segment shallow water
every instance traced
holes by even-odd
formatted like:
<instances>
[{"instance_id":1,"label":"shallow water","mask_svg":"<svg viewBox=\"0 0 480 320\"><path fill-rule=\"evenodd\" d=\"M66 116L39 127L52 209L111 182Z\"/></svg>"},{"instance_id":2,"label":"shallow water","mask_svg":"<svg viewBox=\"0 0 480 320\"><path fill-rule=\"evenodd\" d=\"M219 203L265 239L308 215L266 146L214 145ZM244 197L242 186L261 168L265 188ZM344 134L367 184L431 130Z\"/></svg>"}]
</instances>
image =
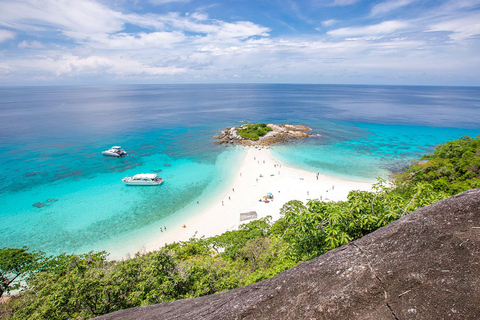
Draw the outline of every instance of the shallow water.
<instances>
[{"instance_id":1,"label":"shallow water","mask_svg":"<svg viewBox=\"0 0 480 320\"><path fill-rule=\"evenodd\" d=\"M27 246L50 253L83 252L107 248L116 254L136 251L166 221L173 223L178 216L184 217L200 211L187 209L200 198L202 206L206 206L233 178L233 174L243 154L242 150L213 145L213 136L226 126L237 125L242 121L307 124L317 137L273 148L273 154L288 164L317 172L354 179L371 180L379 176L386 177L391 170L398 170L439 144L466 135L474 136L480 133L480 88L292 85L149 85L145 86L0 88L0 238L1 246ZM120 181L125 175L156 172L166 181L159 187L127 187ZM101 156L101 151L113 145L122 145L129 153L129 157L118 159ZM127 245L123 240L127 234L130 240Z\"/></svg>"}]
</instances>

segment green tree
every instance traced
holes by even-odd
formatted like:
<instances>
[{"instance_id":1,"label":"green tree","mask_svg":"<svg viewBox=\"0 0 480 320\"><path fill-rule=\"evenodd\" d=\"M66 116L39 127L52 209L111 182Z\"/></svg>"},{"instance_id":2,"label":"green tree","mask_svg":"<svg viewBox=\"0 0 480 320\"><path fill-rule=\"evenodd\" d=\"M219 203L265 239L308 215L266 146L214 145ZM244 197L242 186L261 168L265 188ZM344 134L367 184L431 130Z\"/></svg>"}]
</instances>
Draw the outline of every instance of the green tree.
<instances>
[{"instance_id":1,"label":"green tree","mask_svg":"<svg viewBox=\"0 0 480 320\"><path fill-rule=\"evenodd\" d=\"M0 249L0 298L5 292L8 293L12 290L22 289L32 276L34 272L38 269L39 263L43 256L43 253L39 252L29 252L27 247L21 248L4 248Z\"/></svg>"},{"instance_id":2,"label":"green tree","mask_svg":"<svg viewBox=\"0 0 480 320\"><path fill-rule=\"evenodd\" d=\"M237 132L242 138L256 141L257 140L262 136L273 130L272 128L268 126L264 123L259 123L261 124L252 124L244 125L241 127L237 129Z\"/></svg>"}]
</instances>

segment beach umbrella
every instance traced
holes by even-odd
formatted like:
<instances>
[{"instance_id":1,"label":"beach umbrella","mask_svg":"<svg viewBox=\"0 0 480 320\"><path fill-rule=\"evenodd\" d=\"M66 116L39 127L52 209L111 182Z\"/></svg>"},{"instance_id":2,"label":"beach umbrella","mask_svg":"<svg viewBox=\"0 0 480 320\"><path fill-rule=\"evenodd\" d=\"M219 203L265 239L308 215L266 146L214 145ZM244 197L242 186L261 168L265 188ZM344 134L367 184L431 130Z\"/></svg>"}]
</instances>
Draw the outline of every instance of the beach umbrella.
<instances>
[{"instance_id":1,"label":"beach umbrella","mask_svg":"<svg viewBox=\"0 0 480 320\"><path fill-rule=\"evenodd\" d=\"M265 196L262 198L267 199L268 199L268 196Z\"/></svg>"},{"instance_id":2,"label":"beach umbrella","mask_svg":"<svg viewBox=\"0 0 480 320\"><path fill-rule=\"evenodd\" d=\"M267 193L268 198L269 197L272 197L273 195L273 194L269 192L270 193Z\"/></svg>"}]
</instances>

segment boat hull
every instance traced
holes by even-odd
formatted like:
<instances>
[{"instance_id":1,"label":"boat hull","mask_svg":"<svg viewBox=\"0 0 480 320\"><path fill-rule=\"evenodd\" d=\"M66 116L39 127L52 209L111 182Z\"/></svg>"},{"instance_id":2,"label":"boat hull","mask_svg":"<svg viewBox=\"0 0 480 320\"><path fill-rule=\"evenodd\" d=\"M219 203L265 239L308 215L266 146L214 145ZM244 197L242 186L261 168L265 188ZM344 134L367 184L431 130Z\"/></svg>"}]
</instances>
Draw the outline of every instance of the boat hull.
<instances>
[{"instance_id":1,"label":"boat hull","mask_svg":"<svg viewBox=\"0 0 480 320\"><path fill-rule=\"evenodd\" d=\"M124 181L126 185L139 186L154 186L159 185L164 181Z\"/></svg>"},{"instance_id":2,"label":"boat hull","mask_svg":"<svg viewBox=\"0 0 480 320\"><path fill-rule=\"evenodd\" d=\"M106 156L115 157L120 157L121 155L117 153L107 152L108 151L103 151L102 154Z\"/></svg>"},{"instance_id":3,"label":"boat hull","mask_svg":"<svg viewBox=\"0 0 480 320\"><path fill-rule=\"evenodd\" d=\"M127 185L138 186L153 186L160 185L163 181L163 179L158 177L156 174L137 174L137 175L130 177L126 177L121 180Z\"/></svg>"}]
</instances>

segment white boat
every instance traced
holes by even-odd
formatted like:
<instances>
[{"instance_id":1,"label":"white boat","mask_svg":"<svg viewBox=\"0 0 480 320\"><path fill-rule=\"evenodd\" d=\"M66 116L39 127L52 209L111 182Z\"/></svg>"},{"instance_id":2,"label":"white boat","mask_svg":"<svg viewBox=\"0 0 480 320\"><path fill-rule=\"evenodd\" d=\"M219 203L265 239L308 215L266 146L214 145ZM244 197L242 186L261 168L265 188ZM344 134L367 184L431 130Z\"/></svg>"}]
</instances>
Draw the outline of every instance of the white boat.
<instances>
[{"instance_id":1,"label":"white boat","mask_svg":"<svg viewBox=\"0 0 480 320\"><path fill-rule=\"evenodd\" d=\"M161 184L163 180L156 175L158 174L137 174L135 175L130 177L126 177L122 179L127 185L146 185L144 186L151 185L157 185Z\"/></svg>"},{"instance_id":2,"label":"white boat","mask_svg":"<svg viewBox=\"0 0 480 320\"><path fill-rule=\"evenodd\" d=\"M119 146L114 146L109 149L101 152L103 153L102 154L107 156L120 157L128 155L126 154L128 153Z\"/></svg>"}]
</instances>

